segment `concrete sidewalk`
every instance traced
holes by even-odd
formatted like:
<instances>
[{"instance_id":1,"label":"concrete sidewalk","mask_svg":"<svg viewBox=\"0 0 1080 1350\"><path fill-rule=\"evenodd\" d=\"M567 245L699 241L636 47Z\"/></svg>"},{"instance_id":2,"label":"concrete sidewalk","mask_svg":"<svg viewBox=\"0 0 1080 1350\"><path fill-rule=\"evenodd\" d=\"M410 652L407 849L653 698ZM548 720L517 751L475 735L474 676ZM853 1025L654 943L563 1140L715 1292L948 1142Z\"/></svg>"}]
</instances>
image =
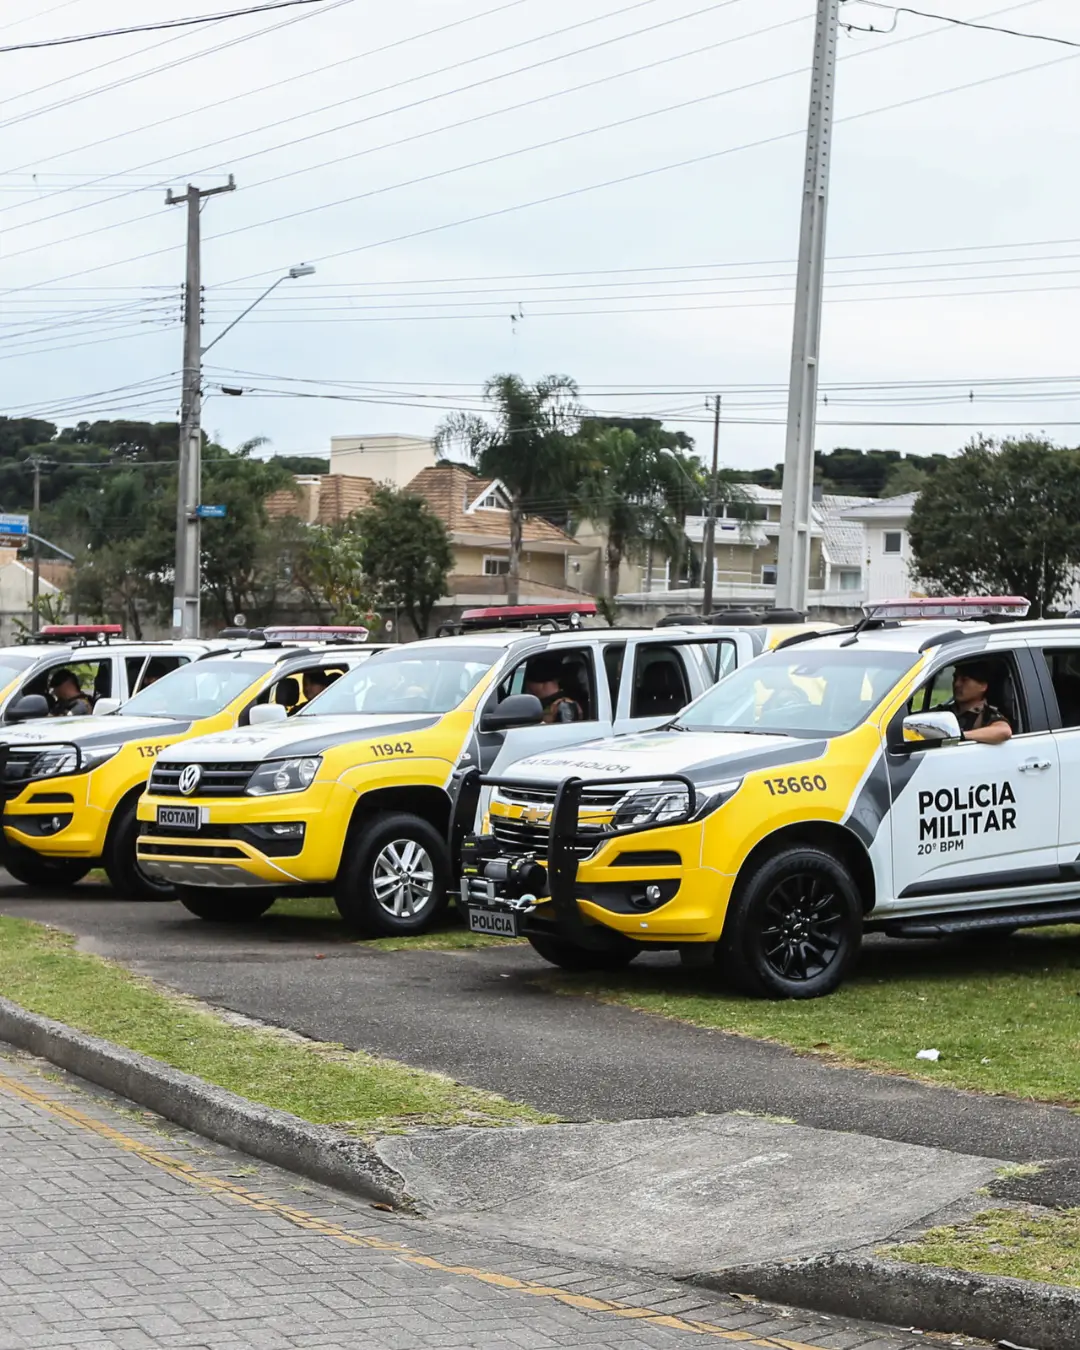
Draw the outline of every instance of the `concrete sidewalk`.
<instances>
[{"instance_id":1,"label":"concrete sidewalk","mask_svg":"<svg viewBox=\"0 0 1080 1350\"><path fill-rule=\"evenodd\" d=\"M585 1350L675 1350L682 1345L733 1341L767 1350L913 1350L927 1339L880 1326L705 1294L647 1273L607 1266L593 1253L588 1260L560 1260L528 1243L461 1233L447 1224L380 1213L362 1200L328 1190L182 1131L0 1046L0 1270L0 1344L7 1350L315 1350ZM949 1345L974 1344L957 1336Z\"/></svg>"},{"instance_id":2,"label":"concrete sidewalk","mask_svg":"<svg viewBox=\"0 0 1080 1350\"><path fill-rule=\"evenodd\" d=\"M931 1219L943 1206L967 1199L994 1178L997 1166L988 1159L736 1115L499 1130L465 1128L388 1137L376 1144L381 1158L404 1177L406 1191L424 1211L486 1237L529 1242L562 1255L636 1265L682 1277L748 1263L855 1250Z\"/></svg>"}]
</instances>

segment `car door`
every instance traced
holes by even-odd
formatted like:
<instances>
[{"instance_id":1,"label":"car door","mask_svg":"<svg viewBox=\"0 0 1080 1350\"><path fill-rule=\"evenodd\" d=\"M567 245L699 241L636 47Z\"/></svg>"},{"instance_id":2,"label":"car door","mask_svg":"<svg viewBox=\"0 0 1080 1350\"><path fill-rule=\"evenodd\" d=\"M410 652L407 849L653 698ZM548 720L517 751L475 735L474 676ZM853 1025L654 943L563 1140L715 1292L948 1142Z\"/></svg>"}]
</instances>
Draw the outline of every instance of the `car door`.
<instances>
[{"instance_id":1,"label":"car door","mask_svg":"<svg viewBox=\"0 0 1080 1350\"><path fill-rule=\"evenodd\" d=\"M501 741L491 758L491 774L501 774L510 765L530 755L612 734L613 721L608 674L602 666L599 644L592 642L550 648L549 653L559 656L567 673L563 681L563 689L578 700L584 713L582 721L513 728L501 733L485 733L502 737ZM509 694L523 692L525 671L529 658L523 658L494 689L490 698L497 701Z\"/></svg>"},{"instance_id":2,"label":"car door","mask_svg":"<svg viewBox=\"0 0 1080 1350\"><path fill-rule=\"evenodd\" d=\"M904 745L901 720L908 710L922 711L949 701L954 658L938 662L907 705L890 722L886 752L893 854L893 898L903 906L913 908L976 906L1028 897L1057 880L1059 771L1058 750L1049 726L1034 659L1026 646L978 653L996 672L988 700L1008 714L1015 730L1011 739L997 746L970 742Z\"/></svg>"},{"instance_id":3,"label":"car door","mask_svg":"<svg viewBox=\"0 0 1080 1350\"><path fill-rule=\"evenodd\" d=\"M615 734L639 733L662 726L714 682L740 664L737 636L713 637L680 641L650 636L632 640L628 645L619 689L614 726Z\"/></svg>"},{"instance_id":4,"label":"car door","mask_svg":"<svg viewBox=\"0 0 1080 1350\"><path fill-rule=\"evenodd\" d=\"M1041 678L1053 740L1057 749L1062 789L1058 809L1058 858L1063 880L1080 879L1080 814L1071 795L1072 786L1080 783L1080 642L1059 639L1033 645L1032 653Z\"/></svg>"}]
</instances>

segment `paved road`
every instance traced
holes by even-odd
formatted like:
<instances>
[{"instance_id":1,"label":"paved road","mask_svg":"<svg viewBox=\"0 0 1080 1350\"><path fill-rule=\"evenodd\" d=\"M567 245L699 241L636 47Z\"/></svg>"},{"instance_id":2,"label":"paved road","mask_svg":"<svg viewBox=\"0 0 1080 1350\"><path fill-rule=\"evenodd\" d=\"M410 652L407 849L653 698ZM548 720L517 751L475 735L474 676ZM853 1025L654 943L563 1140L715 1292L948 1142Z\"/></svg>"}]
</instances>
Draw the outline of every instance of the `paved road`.
<instances>
[{"instance_id":1,"label":"paved road","mask_svg":"<svg viewBox=\"0 0 1080 1350\"><path fill-rule=\"evenodd\" d=\"M89 1095L65 1077L0 1045L0 1342L5 1350L340 1350L540 1350L544 1347L591 1347L595 1350L675 1350L683 1344L738 1343L773 1350L911 1350L928 1340L880 1327L703 1295L635 1273L553 1266L549 1257L503 1241L496 1250L445 1225L400 1218L222 1149L101 1094Z\"/></svg>"},{"instance_id":2,"label":"paved road","mask_svg":"<svg viewBox=\"0 0 1080 1350\"><path fill-rule=\"evenodd\" d=\"M1067 1110L948 1090L889 1076L832 1067L777 1047L688 1026L626 1009L551 994L534 980L546 967L526 948L492 948L471 952L386 952L343 941L338 926L270 918L251 930L215 929L171 905L141 905L93 898L93 888L81 887L79 900L28 900L24 889L0 883L0 911L54 923L79 935L83 946L219 1006L326 1040L382 1053L512 1097L572 1120L615 1120L743 1110L792 1117L801 1124L1015 1161L1060 1160L1054 1198L1080 1204L1080 1115Z\"/></svg>"}]
</instances>

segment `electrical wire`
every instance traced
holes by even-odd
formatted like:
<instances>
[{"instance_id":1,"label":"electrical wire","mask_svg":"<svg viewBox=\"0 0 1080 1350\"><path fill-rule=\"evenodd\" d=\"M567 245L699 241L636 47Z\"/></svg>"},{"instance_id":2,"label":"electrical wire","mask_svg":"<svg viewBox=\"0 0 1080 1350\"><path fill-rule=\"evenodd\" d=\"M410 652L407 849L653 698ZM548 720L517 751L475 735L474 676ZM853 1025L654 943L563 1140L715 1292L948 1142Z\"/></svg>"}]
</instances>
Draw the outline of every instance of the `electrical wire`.
<instances>
[{"instance_id":1,"label":"electrical wire","mask_svg":"<svg viewBox=\"0 0 1080 1350\"><path fill-rule=\"evenodd\" d=\"M346 122L230 159L230 167L342 131L351 129L509 79L737 4L745 0L720 0L703 8L567 52ZM248 185L249 190L440 134L631 75L785 27L811 16L791 20L630 69L620 70L603 77L391 141L260 180ZM285 118L249 131L193 147L169 158L187 156L369 98L404 87L500 53L495 52L354 95L346 99ZM130 189L98 202L86 203L8 227L8 232L40 226L42 223L130 197L138 189ZM156 211L105 225L85 234L101 233L157 217ZM513 45L509 50L539 42L586 25L581 23ZM215 169L220 160L189 173L191 177ZM135 172L159 161L150 161L122 172ZM628 9L635 9L658 0L640 0ZM601 16L605 18L626 12L626 8ZM165 187L171 180L163 177L156 185ZM20 251L20 255L45 246L38 245ZM83 233L67 239L85 237Z\"/></svg>"},{"instance_id":2,"label":"electrical wire","mask_svg":"<svg viewBox=\"0 0 1080 1350\"><path fill-rule=\"evenodd\" d=\"M884 3L879 0L857 0L860 4L891 11L894 17L893 28L881 30L872 26L865 28L841 22L841 26L849 31L860 31L886 35L895 31L900 13L942 22L953 26L1080 48L1080 41L1056 36L1009 28L961 18L918 10L907 6L900 6Z\"/></svg>"},{"instance_id":3,"label":"electrical wire","mask_svg":"<svg viewBox=\"0 0 1080 1350\"><path fill-rule=\"evenodd\" d=\"M246 8L206 15L181 18L60 38L44 39L31 42L0 47L0 55L24 51L64 46L140 33L197 26L277 10L315 4L323 4L325 0L269 0L269 2Z\"/></svg>"}]
</instances>

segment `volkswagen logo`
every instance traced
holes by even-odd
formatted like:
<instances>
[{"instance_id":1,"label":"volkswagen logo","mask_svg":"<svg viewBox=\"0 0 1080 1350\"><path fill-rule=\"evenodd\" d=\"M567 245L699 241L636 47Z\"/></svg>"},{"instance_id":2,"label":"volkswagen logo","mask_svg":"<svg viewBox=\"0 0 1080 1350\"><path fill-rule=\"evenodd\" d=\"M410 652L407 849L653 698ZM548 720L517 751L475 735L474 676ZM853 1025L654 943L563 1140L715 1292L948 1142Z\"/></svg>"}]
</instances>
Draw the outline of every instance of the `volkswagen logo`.
<instances>
[{"instance_id":1,"label":"volkswagen logo","mask_svg":"<svg viewBox=\"0 0 1080 1350\"><path fill-rule=\"evenodd\" d=\"M188 764L182 771L178 780L179 793L188 796L192 795L198 787L202 776L201 766L197 764Z\"/></svg>"}]
</instances>

